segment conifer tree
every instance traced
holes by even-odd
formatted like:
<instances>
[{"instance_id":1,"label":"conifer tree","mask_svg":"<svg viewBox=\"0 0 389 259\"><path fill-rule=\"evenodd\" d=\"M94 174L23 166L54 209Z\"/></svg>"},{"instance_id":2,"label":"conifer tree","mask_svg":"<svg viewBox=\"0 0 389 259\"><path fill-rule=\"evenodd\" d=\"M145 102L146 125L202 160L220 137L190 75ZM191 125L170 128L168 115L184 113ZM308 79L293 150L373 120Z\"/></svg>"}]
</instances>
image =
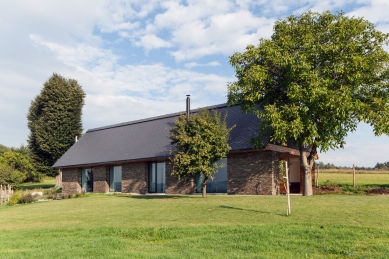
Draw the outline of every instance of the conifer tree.
<instances>
[{"instance_id":1,"label":"conifer tree","mask_svg":"<svg viewBox=\"0 0 389 259\"><path fill-rule=\"evenodd\" d=\"M80 136L82 133L82 124L81 120L85 94L80 85L73 79L67 79L55 73L45 82L40 93L31 103L27 117L30 131L28 139L28 146L31 151L31 157L35 167L38 171L50 176L55 176L58 172L50 167L74 144L75 136Z\"/></svg>"}]
</instances>

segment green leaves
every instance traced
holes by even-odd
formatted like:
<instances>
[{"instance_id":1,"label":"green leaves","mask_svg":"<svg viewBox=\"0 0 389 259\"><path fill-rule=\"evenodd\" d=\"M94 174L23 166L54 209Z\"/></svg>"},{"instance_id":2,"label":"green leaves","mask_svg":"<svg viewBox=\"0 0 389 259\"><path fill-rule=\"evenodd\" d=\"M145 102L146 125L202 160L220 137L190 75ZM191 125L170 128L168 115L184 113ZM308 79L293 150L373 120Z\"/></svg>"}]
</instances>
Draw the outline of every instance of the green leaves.
<instances>
[{"instance_id":1,"label":"green leaves","mask_svg":"<svg viewBox=\"0 0 389 259\"><path fill-rule=\"evenodd\" d=\"M31 103L27 117L30 131L28 142L29 147L32 153L31 155L37 170L48 175L56 175L57 172L50 167L61 157L71 146L74 142L75 136L81 136L82 132L82 124L81 119L84 102L85 94L81 87L76 80L71 79L67 79L55 73L45 83L40 93Z\"/></svg>"},{"instance_id":2,"label":"green leaves","mask_svg":"<svg viewBox=\"0 0 389 259\"><path fill-rule=\"evenodd\" d=\"M271 140L281 143L286 143L288 139L300 146L308 145L314 149L318 148L323 151L343 147L345 138L350 131L354 131L361 120L373 125L376 135L389 134L389 110L389 55L381 47L389 42L389 35L375 30L374 25L361 18L347 17L342 12L334 15L328 12L320 13L307 12L299 16L291 16L276 22L271 39L261 39L257 47L249 45L244 53L236 53L230 57L230 62L236 72L237 81L228 84L228 104L240 104L245 111L254 111L256 115L262 119L263 127L259 137L263 138L263 134L271 134Z\"/></svg>"},{"instance_id":3,"label":"green leaves","mask_svg":"<svg viewBox=\"0 0 389 259\"><path fill-rule=\"evenodd\" d=\"M226 156L230 148L228 144L229 134L232 128L227 128L225 118L223 120L220 113L216 111L209 112L208 110L200 109L197 114L192 114L188 120L185 115L180 115L176 121L175 126L170 131L171 144L175 147L170 151L173 155L171 161L173 165L173 169L172 173L180 177L184 177L190 175L201 175L212 177L213 174L217 172L217 162Z\"/></svg>"},{"instance_id":4,"label":"green leaves","mask_svg":"<svg viewBox=\"0 0 389 259\"><path fill-rule=\"evenodd\" d=\"M267 135L271 136L270 140L283 144L290 140L299 146L302 163L305 169L304 195L311 195L305 191L310 185L310 172L317 149L323 151L343 147L348 132L355 130L359 122L363 121L372 125L376 135L389 134L389 54L381 47L389 42L389 35L376 31L373 24L361 18L347 17L341 12L334 15L328 12L320 13L307 12L299 16L290 16L275 23L274 32L270 39L260 39L258 47L249 45L244 53L236 53L230 57L230 64L235 68L237 81L228 84L228 104L240 104L245 111L253 111L261 120L259 137L251 143L257 147L261 146L260 140ZM301 152L308 146L312 149L308 158Z\"/></svg>"}]
</instances>

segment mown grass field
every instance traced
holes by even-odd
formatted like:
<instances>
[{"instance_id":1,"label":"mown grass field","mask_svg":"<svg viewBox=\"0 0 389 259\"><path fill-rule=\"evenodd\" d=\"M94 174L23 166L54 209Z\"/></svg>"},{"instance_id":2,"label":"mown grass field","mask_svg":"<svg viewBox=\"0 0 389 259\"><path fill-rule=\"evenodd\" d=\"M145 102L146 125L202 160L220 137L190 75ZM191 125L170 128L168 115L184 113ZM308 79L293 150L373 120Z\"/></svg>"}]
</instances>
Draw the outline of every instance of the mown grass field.
<instances>
[{"instance_id":1,"label":"mown grass field","mask_svg":"<svg viewBox=\"0 0 389 259\"><path fill-rule=\"evenodd\" d=\"M204 199L198 196L120 196L97 194L92 194L89 197L23 205L7 206L0 207L0 258L389 258L389 196L357 195L325 195L309 197L291 196L292 215L286 216L286 196L209 196Z\"/></svg>"},{"instance_id":2,"label":"mown grass field","mask_svg":"<svg viewBox=\"0 0 389 259\"><path fill-rule=\"evenodd\" d=\"M389 188L389 171L356 171L356 186L367 187L382 187ZM339 186L352 186L353 182L353 177L352 170L320 170L319 175L319 186L325 185L329 183L332 184L336 184Z\"/></svg>"}]
</instances>

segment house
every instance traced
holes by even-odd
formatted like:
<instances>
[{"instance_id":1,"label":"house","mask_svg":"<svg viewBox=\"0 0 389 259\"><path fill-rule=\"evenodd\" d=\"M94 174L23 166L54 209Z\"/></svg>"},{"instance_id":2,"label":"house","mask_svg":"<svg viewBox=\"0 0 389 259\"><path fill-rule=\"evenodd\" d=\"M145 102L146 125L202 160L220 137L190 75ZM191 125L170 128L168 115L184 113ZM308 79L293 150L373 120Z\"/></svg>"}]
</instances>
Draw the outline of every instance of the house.
<instances>
[{"instance_id":1,"label":"house","mask_svg":"<svg viewBox=\"0 0 389 259\"><path fill-rule=\"evenodd\" d=\"M102 127L88 130L52 167L62 170L62 187L64 193L94 192L98 193L117 192L143 194L190 194L202 191L198 176L187 182L178 181L175 175L171 175L172 167L169 161L171 146L169 136L169 129L173 127L176 119L180 113L166 115ZM231 150L223 161L227 166L220 169L213 180L209 180L207 186L207 193L218 193L254 195L276 195L280 193L280 185L278 179L278 166L280 160L289 160L290 172L291 192L301 193L302 189L303 169L301 169L298 149L276 145L266 141L262 149L256 150L250 145L249 139L257 135L260 121L255 115L242 112L239 105L232 106L222 105L206 107L206 109L216 109L223 114L227 114L227 127L236 126L230 133L230 142ZM197 110L186 109L192 113L196 113Z\"/></svg>"}]
</instances>

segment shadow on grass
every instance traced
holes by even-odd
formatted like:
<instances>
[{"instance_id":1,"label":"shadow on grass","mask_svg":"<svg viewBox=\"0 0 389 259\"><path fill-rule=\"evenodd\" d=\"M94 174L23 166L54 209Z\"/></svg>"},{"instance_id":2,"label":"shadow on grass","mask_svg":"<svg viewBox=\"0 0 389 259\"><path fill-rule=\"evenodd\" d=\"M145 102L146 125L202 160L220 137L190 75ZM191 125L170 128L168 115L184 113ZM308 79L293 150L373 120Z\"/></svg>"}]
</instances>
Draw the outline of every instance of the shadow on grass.
<instances>
[{"instance_id":1,"label":"shadow on grass","mask_svg":"<svg viewBox=\"0 0 389 259\"><path fill-rule=\"evenodd\" d=\"M196 197L180 195L117 195L117 197L122 197L136 199L174 199L191 198L196 198Z\"/></svg>"},{"instance_id":2,"label":"shadow on grass","mask_svg":"<svg viewBox=\"0 0 389 259\"><path fill-rule=\"evenodd\" d=\"M389 184L357 184L355 188L389 188ZM354 188L352 184L339 184L336 186L343 187Z\"/></svg>"},{"instance_id":3,"label":"shadow on grass","mask_svg":"<svg viewBox=\"0 0 389 259\"><path fill-rule=\"evenodd\" d=\"M246 211L259 213L266 214L273 214L273 213L266 211L255 210L251 209L247 209L236 207L223 205L219 205L219 208L226 209L236 210L241 211ZM282 214L274 214L276 215L283 216Z\"/></svg>"},{"instance_id":4,"label":"shadow on grass","mask_svg":"<svg viewBox=\"0 0 389 259\"><path fill-rule=\"evenodd\" d=\"M55 184L45 184L41 183L43 184L29 185L25 186L21 186L21 189L24 190L28 190L41 189L45 189L54 188L55 186Z\"/></svg>"}]
</instances>

